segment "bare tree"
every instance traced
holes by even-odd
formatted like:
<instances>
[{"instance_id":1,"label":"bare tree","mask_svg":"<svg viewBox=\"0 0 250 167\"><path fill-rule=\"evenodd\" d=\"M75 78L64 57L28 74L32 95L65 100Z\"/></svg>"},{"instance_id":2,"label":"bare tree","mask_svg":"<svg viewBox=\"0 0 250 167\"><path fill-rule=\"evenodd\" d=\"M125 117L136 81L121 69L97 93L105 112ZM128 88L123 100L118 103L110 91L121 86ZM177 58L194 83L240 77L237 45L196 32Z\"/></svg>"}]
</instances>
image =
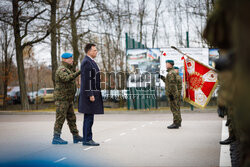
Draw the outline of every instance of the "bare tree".
<instances>
[{"instance_id":1,"label":"bare tree","mask_svg":"<svg viewBox=\"0 0 250 167\"><path fill-rule=\"evenodd\" d=\"M34 26L32 26L33 30L32 35L29 36L29 28L30 24L36 20L36 19L47 11L46 9L42 9L36 6L38 4L43 3L40 1L32 1L34 0L27 1L23 1L13 0L11 3L12 7L12 11L0 11L1 16L0 21L7 23L12 26L14 31L16 59L18 71L18 77L20 89L21 99L22 109L25 110L29 109L29 105L27 95L24 70L23 55L23 51L26 46L31 46L36 43L40 42L46 38L49 34L50 30L45 23L45 26L40 26L40 30L34 30L37 28ZM43 34L39 36L41 29L45 29L44 28L48 31L41 33ZM31 9L29 8L33 8L35 13L30 12L26 9ZM34 32L38 34L34 38ZM28 35L31 40L28 40ZM6 3L10 3L7 0ZM22 11L27 11L25 12Z\"/></svg>"},{"instance_id":2,"label":"bare tree","mask_svg":"<svg viewBox=\"0 0 250 167\"><path fill-rule=\"evenodd\" d=\"M51 36L50 40L51 50L51 56L52 74L52 78L54 86L55 86L55 74L58 66L57 57L57 42L60 46L60 41L58 42L57 35L59 36L59 41L60 39L60 30L57 31L57 30L60 26L60 24L65 18L67 14L69 6L68 7L64 12L65 12L60 19L60 17L57 18L57 9L61 1L59 0L46 0L46 1L50 6L50 28ZM59 49L60 51L60 48Z\"/></svg>"},{"instance_id":3,"label":"bare tree","mask_svg":"<svg viewBox=\"0 0 250 167\"><path fill-rule=\"evenodd\" d=\"M142 43L143 33L144 20L146 15L146 4L145 0L141 0L141 2L139 2L139 13L138 11L139 19L139 42Z\"/></svg>"},{"instance_id":4,"label":"bare tree","mask_svg":"<svg viewBox=\"0 0 250 167\"><path fill-rule=\"evenodd\" d=\"M56 15L58 0L47 0L48 4L49 3L51 10L50 15L50 19L51 35L51 57L52 73L52 79L55 87L55 75L57 68L58 65L57 60L57 37L56 39L57 26L55 26L56 24Z\"/></svg>"},{"instance_id":5,"label":"bare tree","mask_svg":"<svg viewBox=\"0 0 250 167\"><path fill-rule=\"evenodd\" d=\"M79 37L78 39L77 26L77 21L80 17L84 6L85 0L82 0L80 8L76 13L75 10L75 5L76 1L74 0L71 1L70 12L70 17L71 33L72 39L71 43L73 48L74 62L74 67L76 67L78 63L79 57L80 53L79 55L78 41Z\"/></svg>"},{"instance_id":6,"label":"bare tree","mask_svg":"<svg viewBox=\"0 0 250 167\"><path fill-rule=\"evenodd\" d=\"M2 64L3 78L3 88L4 92L3 101L3 109L6 109L7 103L6 98L7 100L7 89L10 79L10 74L12 65L12 61L14 53L14 44L13 35L11 31L9 31L10 26L6 23L1 23L0 28L1 32L0 33L2 38L0 39L0 43L2 54L2 58L3 66Z\"/></svg>"},{"instance_id":7,"label":"bare tree","mask_svg":"<svg viewBox=\"0 0 250 167\"><path fill-rule=\"evenodd\" d=\"M155 9L154 22L152 36L152 48L154 48L155 42L156 37L158 32L159 16L160 13L159 12L160 6L161 8L162 0L155 0Z\"/></svg>"}]
</instances>

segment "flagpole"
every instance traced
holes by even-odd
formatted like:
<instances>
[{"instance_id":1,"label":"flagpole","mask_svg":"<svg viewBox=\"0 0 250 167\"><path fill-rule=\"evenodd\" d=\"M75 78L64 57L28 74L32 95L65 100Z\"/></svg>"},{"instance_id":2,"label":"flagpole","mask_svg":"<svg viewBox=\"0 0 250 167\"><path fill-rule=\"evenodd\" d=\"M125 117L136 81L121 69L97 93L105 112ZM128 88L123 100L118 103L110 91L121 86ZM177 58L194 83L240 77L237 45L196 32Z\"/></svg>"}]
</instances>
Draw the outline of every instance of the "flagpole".
<instances>
[{"instance_id":1,"label":"flagpole","mask_svg":"<svg viewBox=\"0 0 250 167\"><path fill-rule=\"evenodd\" d=\"M205 64L197 60L196 60L185 53L184 53L179 49L174 46L171 46L171 48L175 50L184 56L188 57L188 58L193 60L194 61L195 61L204 66L216 72L218 71L212 67Z\"/></svg>"}]
</instances>

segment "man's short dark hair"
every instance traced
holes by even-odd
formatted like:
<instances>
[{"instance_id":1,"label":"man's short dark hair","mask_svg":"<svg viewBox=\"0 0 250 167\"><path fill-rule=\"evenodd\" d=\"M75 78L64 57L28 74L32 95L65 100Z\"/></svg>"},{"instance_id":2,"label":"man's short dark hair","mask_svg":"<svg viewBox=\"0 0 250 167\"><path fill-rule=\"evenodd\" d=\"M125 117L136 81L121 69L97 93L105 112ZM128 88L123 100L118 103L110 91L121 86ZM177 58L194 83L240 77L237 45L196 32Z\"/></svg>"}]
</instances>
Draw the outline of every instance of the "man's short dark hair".
<instances>
[{"instance_id":1,"label":"man's short dark hair","mask_svg":"<svg viewBox=\"0 0 250 167\"><path fill-rule=\"evenodd\" d=\"M88 45L87 43L84 49L84 50L87 55L87 52L93 47L91 46L96 46L96 45L92 43L88 43Z\"/></svg>"}]
</instances>

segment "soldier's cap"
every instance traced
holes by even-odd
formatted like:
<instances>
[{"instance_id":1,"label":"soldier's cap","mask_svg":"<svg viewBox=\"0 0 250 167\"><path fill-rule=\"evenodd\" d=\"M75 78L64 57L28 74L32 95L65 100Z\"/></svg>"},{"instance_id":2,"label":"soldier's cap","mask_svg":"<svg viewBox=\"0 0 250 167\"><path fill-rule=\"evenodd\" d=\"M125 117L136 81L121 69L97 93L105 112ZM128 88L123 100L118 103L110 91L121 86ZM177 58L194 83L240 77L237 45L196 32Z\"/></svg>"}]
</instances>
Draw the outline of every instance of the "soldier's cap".
<instances>
[{"instance_id":1,"label":"soldier's cap","mask_svg":"<svg viewBox=\"0 0 250 167\"><path fill-rule=\"evenodd\" d=\"M179 68L175 66L174 69L179 69Z\"/></svg>"},{"instance_id":2,"label":"soldier's cap","mask_svg":"<svg viewBox=\"0 0 250 167\"><path fill-rule=\"evenodd\" d=\"M174 65L174 61L172 60L166 60L166 63L170 63L170 64Z\"/></svg>"},{"instance_id":3,"label":"soldier's cap","mask_svg":"<svg viewBox=\"0 0 250 167\"><path fill-rule=\"evenodd\" d=\"M72 57L74 56L70 53L63 53L61 56L61 58L67 59Z\"/></svg>"}]
</instances>

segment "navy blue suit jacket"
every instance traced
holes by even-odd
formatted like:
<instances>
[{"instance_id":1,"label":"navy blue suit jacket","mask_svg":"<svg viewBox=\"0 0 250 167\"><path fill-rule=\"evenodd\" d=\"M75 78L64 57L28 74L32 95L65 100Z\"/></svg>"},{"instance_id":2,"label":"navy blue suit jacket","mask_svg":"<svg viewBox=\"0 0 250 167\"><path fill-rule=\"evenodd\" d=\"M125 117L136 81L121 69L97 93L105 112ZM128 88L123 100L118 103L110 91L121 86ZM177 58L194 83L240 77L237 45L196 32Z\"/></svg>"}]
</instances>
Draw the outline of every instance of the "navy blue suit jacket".
<instances>
[{"instance_id":1,"label":"navy blue suit jacket","mask_svg":"<svg viewBox=\"0 0 250 167\"><path fill-rule=\"evenodd\" d=\"M79 106L78 110L80 113L93 114L104 114L103 103L101 92L100 83L100 72L98 67L96 63L90 57L86 56L85 56L81 64L81 83L79 99ZM94 96L96 101L92 102L90 100L90 96Z\"/></svg>"}]
</instances>

